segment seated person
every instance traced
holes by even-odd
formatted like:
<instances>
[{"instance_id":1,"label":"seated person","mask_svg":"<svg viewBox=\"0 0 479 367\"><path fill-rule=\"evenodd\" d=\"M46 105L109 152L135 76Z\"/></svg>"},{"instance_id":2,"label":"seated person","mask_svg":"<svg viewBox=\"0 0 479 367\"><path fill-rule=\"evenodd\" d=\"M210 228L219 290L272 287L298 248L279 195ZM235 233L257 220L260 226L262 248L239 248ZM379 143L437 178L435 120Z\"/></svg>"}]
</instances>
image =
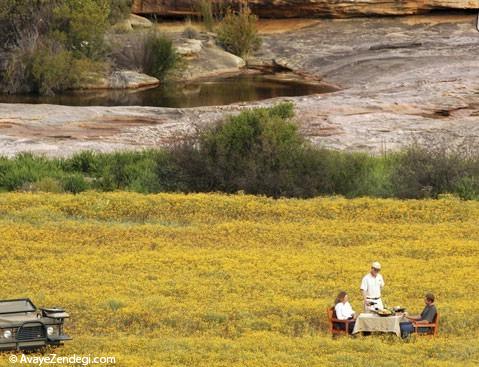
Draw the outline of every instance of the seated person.
<instances>
[{"instance_id":1,"label":"seated person","mask_svg":"<svg viewBox=\"0 0 479 367\"><path fill-rule=\"evenodd\" d=\"M407 314L403 315L409 320L414 321L418 326L422 323L425 324L432 323L436 315L437 311L434 303L435 299L434 295L431 293L427 293L425 296L425 306L420 316L408 316ZM401 335L404 339L405 338L415 331L414 324L409 321L400 323ZM421 333L428 332L430 329L426 327L419 327L417 332Z\"/></svg>"},{"instance_id":2,"label":"seated person","mask_svg":"<svg viewBox=\"0 0 479 367\"><path fill-rule=\"evenodd\" d=\"M345 291L341 291L336 298L335 303L335 308L336 318L340 320L353 320L356 318L356 314L353 310L350 303L348 301L348 296ZM355 321L348 324L348 333L351 334L354 328ZM335 323L335 327L340 329L345 330L345 324L341 323Z\"/></svg>"}]
</instances>

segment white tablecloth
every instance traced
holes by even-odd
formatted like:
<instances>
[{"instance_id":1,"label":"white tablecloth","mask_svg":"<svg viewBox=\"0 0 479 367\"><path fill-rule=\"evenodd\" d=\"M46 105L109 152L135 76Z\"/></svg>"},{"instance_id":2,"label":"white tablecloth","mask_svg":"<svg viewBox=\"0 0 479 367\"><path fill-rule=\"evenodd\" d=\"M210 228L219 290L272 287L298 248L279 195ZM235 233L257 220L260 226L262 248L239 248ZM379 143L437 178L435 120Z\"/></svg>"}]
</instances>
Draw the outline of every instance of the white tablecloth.
<instances>
[{"instance_id":1,"label":"white tablecloth","mask_svg":"<svg viewBox=\"0 0 479 367\"><path fill-rule=\"evenodd\" d=\"M403 319L403 316L392 316L382 317L374 313L362 313L357 317L354 328L353 333L364 332L394 332L397 336L401 336L400 327L400 323Z\"/></svg>"}]
</instances>

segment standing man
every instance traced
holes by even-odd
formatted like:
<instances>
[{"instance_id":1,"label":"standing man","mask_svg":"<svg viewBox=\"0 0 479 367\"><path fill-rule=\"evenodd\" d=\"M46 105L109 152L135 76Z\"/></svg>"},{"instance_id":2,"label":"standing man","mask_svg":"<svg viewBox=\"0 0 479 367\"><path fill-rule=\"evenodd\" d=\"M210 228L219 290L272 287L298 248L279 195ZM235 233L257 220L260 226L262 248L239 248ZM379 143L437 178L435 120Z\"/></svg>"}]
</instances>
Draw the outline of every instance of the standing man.
<instances>
[{"instance_id":1,"label":"standing man","mask_svg":"<svg viewBox=\"0 0 479 367\"><path fill-rule=\"evenodd\" d=\"M376 261L372 263L370 272L363 277L361 284L360 289L362 293L364 302L364 307L365 311L378 310L384 309L383 303L381 299L381 291L384 286L384 280L381 274L379 274L381 267L379 262Z\"/></svg>"}]
</instances>

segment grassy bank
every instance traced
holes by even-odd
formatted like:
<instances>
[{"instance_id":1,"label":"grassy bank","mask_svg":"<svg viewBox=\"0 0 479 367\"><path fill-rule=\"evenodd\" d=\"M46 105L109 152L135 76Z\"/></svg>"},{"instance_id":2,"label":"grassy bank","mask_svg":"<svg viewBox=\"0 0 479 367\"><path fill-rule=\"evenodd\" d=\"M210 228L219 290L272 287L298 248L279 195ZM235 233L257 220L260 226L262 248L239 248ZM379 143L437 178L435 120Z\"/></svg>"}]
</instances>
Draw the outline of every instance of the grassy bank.
<instances>
[{"instance_id":1,"label":"grassy bank","mask_svg":"<svg viewBox=\"0 0 479 367\"><path fill-rule=\"evenodd\" d=\"M317 198L309 200L283 199L278 200L244 195L192 194L143 195L132 193L36 194L0 194L0 248L4 254L0 271L0 298L31 297L39 305L64 305L72 315L67 327L74 340L58 351L60 355L116 355L118 366L328 366L339 365L370 366L372 359L382 366L473 366L479 361L479 351L473 342L478 336L479 320L475 312L476 305L471 293L479 276L477 220L479 204L452 199L409 201L370 199ZM349 291L354 309L360 310L359 282L374 259L382 261L386 286L383 297L388 305L401 304L414 314L423 308L422 296L427 291L435 292L441 318L439 339L414 339L408 343L393 337L376 337L332 340L327 334L325 311L341 288ZM0 365L8 366L7 356L0 356Z\"/></svg>"}]
</instances>

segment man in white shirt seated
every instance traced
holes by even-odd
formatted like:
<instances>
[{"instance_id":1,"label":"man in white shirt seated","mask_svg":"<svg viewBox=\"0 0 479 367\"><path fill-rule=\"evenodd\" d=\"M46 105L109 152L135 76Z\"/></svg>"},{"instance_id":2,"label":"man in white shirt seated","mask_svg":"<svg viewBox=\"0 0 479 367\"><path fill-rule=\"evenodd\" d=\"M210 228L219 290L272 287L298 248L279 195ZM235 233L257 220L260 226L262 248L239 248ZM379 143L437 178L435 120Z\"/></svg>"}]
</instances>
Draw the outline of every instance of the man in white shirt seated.
<instances>
[{"instance_id":1,"label":"man in white shirt seated","mask_svg":"<svg viewBox=\"0 0 479 367\"><path fill-rule=\"evenodd\" d=\"M335 303L335 307L334 307L336 318L339 320L352 320L356 318L356 314L348 300L348 296L345 291L341 291L336 298ZM354 328L354 322L348 323L348 331L350 335ZM335 327L340 329L345 330L345 324L341 323L335 323Z\"/></svg>"},{"instance_id":2,"label":"man in white shirt seated","mask_svg":"<svg viewBox=\"0 0 479 367\"><path fill-rule=\"evenodd\" d=\"M369 311L380 310L384 309L383 303L381 299L381 291L385 285L384 280L381 274L379 274L381 268L381 264L377 261L372 263L370 272L363 277L360 288L363 297L364 303L364 307L365 311Z\"/></svg>"}]
</instances>

